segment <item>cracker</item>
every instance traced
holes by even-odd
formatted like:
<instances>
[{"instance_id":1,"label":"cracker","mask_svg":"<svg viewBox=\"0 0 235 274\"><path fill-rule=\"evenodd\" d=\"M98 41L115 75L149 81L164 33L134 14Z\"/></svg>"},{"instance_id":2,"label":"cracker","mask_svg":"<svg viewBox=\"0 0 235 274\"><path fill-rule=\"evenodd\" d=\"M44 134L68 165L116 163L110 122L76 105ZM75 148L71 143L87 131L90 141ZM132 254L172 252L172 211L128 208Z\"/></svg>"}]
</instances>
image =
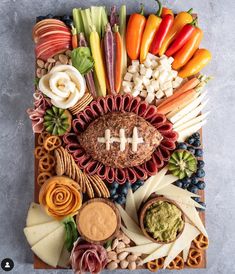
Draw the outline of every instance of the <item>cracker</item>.
<instances>
[{"instance_id":1,"label":"cracker","mask_svg":"<svg viewBox=\"0 0 235 274\"><path fill-rule=\"evenodd\" d=\"M68 109L73 113L71 114L75 115L85 109L85 107L89 105L92 102L93 98L90 93L85 93L85 95L72 107Z\"/></svg>"},{"instance_id":2,"label":"cracker","mask_svg":"<svg viewBox=\"0 0 235 274\"><path fill-rule=\"evenodd\" d=\"M108 189L104 182L102 181L98 175L93 175L93 181L94 179L101 192L104 198L106 198L110 197L110 194Z\"/></svg>"},{"instance_id":3,"label":"cracker","mask_svg":"<svg viewBox=\"0 0 235 274\"><path fill-rule=\"evenodd\" d=\"M97 195L98 197L102 197L103 196L97 184L95 178L94 180L93 176L89 176L88 179L90 182L92 186L94 191Z\"/></svg>"},{"instance_id":4,"label":"cracker","mask_svg":"<svg viewBox=\"0 0 235 274\"><path fill-rule=\"evenodd\" d=\"M58 176L62 176L64 173L64 167L62 161L61 156L58 150L57 149L54 151L54 155L56 160L56 164L55 171Z\"/></svg>"},{"instance_id":5,"label":"cracker","mask_svg":"<svg viewBox=\"0 0 235 274\"><path fill-rule=\"evenodd\" d=\"M86 187L86 191L89 197L90 198L94 198L94 191L90 182L88 179L89 178L85 175L87 174L83 174L86 176L84 176L84 180Z\"/></svg>"}]
</instances>

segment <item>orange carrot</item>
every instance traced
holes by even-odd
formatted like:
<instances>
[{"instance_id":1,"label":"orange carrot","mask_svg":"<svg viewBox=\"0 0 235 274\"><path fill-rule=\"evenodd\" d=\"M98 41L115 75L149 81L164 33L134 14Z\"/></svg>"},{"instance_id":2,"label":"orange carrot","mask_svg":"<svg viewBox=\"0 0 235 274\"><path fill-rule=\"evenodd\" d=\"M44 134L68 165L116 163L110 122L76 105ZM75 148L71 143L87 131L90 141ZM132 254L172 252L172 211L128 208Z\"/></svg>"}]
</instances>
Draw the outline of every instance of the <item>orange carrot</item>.
<instances>
[{"instance_id":1,"label":"orange carrot","mask_svg":"<svg viewBox=\"0 0 235 274\"><path fill-rule=\"evenodd\" d=\"M177 97L163 105L161 103L158 108L158 113L165 114L169 113L170 112L182 104L186 102L191 100L196 94L197 93L196 90L192 89L190 89L183 93L177 96Z\"/></svg>"},{"instance_id":2,"label":"orange carrot","mask_svg":"<svg viewBox=\"0 0 235 274\"><path fill-rule=\"evenodd\" d=\"M120 34L118 30L118 26L116 25L114 26L115 38L116 49L115 72L115 89L116 93L119 93L121 88L122 78L122 58L123 52L122 39Z\"/></svg>"},{"instance_id":3,"label":"orange carrot","mask_svg":"<svg viewBox=\"0 0 235 274\"><path fill-rule=\"evenodd\" d=\"M71 34L72 32L72 49L74 49L78 47L78 40L76 28L72 25Z\"/></svg>"},{"instance_id":4,"label":"orange carrot","mask_svg":"<svg viewBox=\"0 0 235 274\"><path fill-rule=\"evenodd\" d=\"M184 83L178 88L174 91L173 95L172 95L162 102L160 106L163 106L173 100L180 95L186 92L187 91L192 89L196 87L200 82L201 81L197 78L195 77L191 79Z\"/></svg>"}]
</instances>

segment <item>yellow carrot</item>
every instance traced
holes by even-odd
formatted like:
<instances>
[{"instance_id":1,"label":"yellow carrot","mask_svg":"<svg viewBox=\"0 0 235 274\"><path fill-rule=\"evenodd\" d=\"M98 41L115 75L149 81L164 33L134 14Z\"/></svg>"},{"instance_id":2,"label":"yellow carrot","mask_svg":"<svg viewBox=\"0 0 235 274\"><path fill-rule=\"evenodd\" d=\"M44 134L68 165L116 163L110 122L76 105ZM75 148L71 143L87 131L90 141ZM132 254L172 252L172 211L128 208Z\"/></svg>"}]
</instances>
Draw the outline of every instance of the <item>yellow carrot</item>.
<instances>
[{"instance_id":1,"label":"yellow carrot","mask_svg":"<svg viewBox=\"0 0 235 274\"><path fill-rule=\"evenodd\" d=\"M163 105L161 103L158 108L158 113L165 114L169 113L170 112L176 108L180 105L189 101L196 95L196 91L193 89L191 89L177 96L177 97Z\"/></svg>"},{"instance_id":2,"label":"yellow carrot","mask_svg":"<svg viewBox=\"0 0 235 274\"><path fill-rule=\"evenodd\" d=\"M95 70L100 88L100 93L102 93L97 95L99 96L106 96L106 90L105 73L104 64L102 56L100 38L98 34L95 29L96 28L93 28L90 34L90 44L92 55L94 59L95 63Z\"/></svg>"}]
</instances>

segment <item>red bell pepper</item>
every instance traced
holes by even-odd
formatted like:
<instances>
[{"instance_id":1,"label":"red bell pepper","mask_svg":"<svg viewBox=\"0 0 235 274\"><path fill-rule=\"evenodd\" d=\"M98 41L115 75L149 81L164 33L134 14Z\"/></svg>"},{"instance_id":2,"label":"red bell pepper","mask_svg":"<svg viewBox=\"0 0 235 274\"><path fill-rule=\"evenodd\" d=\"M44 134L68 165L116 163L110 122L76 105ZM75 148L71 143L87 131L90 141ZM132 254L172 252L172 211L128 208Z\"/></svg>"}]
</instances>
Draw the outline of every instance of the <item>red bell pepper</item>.
<instances>
[{"instance_id":1,"label":"red bell pepper","mask_svg":"<svg viewBox=\"0 0 235 274\"><path fill-rule=\"evenodd\" d=\"M195 18L192 23L188 24L185 25L178 34L175 40L171 45L168 50L167 50L165 54L169 57L170 56L171 56L183 47L186 43L191 37L195 29L195 27L197 23L197 18Z\"/></svg>"},{"instance_id":2,"label":"red bell pepper","mask_svg":"<svg viewBox=\"0 0 235 274\"><path fill-rule=\"evenodd\" d=\"M150 47L150 51L151 53L156 55L159 51L166 36L169 30L173 24L174 18L174 16L170 14L166 14L163 18L158 30L154 38Z\"/></svg>"}]
</instances>

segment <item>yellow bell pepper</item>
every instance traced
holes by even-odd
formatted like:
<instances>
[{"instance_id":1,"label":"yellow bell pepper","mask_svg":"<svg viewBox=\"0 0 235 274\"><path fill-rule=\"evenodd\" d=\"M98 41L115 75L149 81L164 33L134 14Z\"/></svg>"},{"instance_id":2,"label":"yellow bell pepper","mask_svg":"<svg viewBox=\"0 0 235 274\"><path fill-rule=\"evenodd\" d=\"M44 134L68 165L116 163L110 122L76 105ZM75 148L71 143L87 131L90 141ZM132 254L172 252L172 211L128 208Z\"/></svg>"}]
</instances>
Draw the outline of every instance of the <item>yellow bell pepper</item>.
<instances>
[{"instance_id":1,"label":"yellow bell pepper","mask_svg":"<svg viewBox=\"0 0 235 274\"><path fill-rule=\"evenodd\" d=\"M182 68L178 74L179 77L186 78L194 75L200 72L202 68L203 68L208 64L212 57L211 52L206 49L198 49L195 53L191 60Z\"/></svg>"},{"instance_id":2,"label":"yellow bell pepper","mask_svg":"<svg viewBox=\"0 0 235 274\"><path fill-rule=\"evenodd\" d=\"M192 16L190 13L191 10L187 12L180 12L175 18L174 23L172 27L168 33L159 51L159 55L162 56L166 51L170 44L173 42L177 35L184 25L191 23L193 20Z\"/></svg>"}]
</instances>

